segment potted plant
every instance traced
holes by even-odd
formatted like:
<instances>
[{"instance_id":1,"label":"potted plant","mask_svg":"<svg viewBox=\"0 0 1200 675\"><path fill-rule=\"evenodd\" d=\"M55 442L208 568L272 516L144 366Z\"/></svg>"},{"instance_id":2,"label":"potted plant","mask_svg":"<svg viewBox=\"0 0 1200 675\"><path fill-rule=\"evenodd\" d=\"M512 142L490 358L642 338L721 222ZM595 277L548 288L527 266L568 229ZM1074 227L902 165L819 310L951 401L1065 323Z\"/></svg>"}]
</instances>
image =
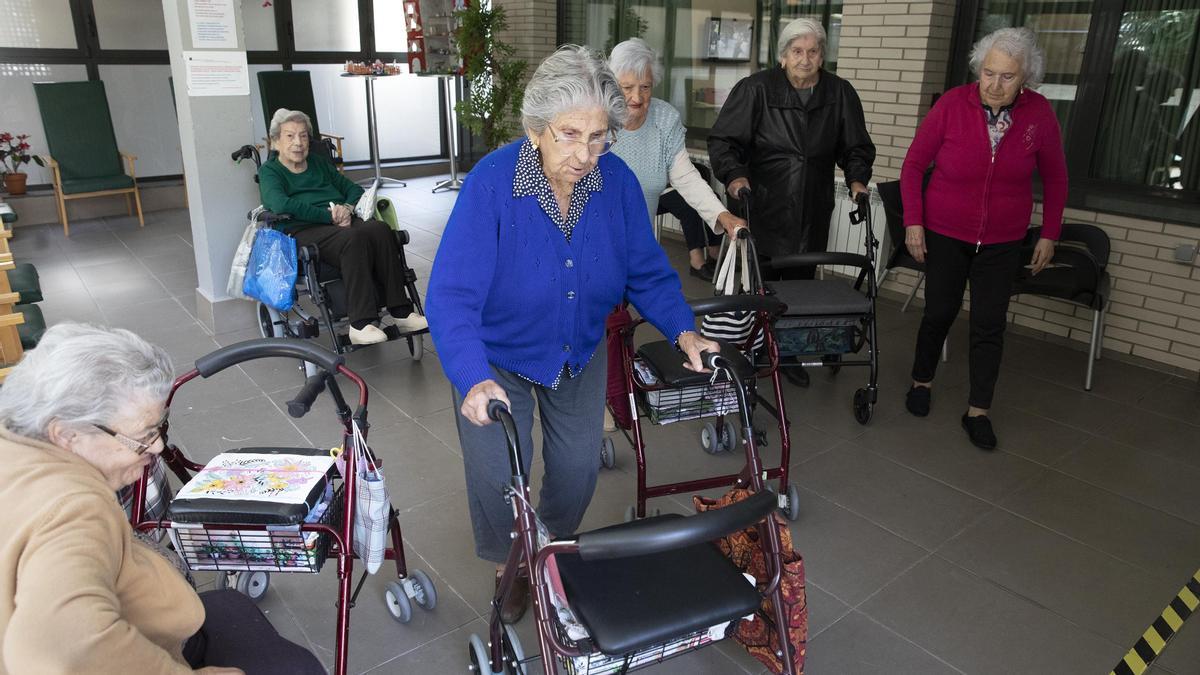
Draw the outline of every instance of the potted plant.
<instances>
[{"instance_id":1,"label":"potted plant","mask_svg":"<svg viewBox=\"0 0 1200 675\"><path fill-rule=\"evenodd\" d=\"M21 166L32 161L41 166L46 166L39 156L29 154L30 145L26 140L30 137L26 134L13 135L7 132L0 132L0 164L6 190L12 195L25 195L27 175L21 171Z\"/></svg>"},{"instance_id":2,"label":"potted plant","mask_svg":"<svg viewBox=\"0 0 1200 675\"><path fill-rule=\"evenodd\" d=\"M465 8L454 12L460 26L453 35L459 52L464 60L463 73L467 86L467 94L455 107L460 123L481 139L489 150L511 141L521 132L515 120L521 104L521 87L527 68L526 61L510 58L514 52L513 47L499 40L497 34L505 29L507 24L504 8L499 6L487 7L481 2L471 2Z\"/></svg>"}]
</instances>

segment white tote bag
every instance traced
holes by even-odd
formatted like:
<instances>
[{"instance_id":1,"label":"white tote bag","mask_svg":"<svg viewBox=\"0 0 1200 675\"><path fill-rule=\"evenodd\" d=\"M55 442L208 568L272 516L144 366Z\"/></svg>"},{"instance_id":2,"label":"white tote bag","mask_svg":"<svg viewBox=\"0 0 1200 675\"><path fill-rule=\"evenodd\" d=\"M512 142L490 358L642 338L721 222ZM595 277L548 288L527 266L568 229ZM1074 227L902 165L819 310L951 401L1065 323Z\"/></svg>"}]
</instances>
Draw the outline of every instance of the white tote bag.
<instances>
[{"instance_id":1,"label":"white tote bag","mask_svg":"<svg viewBox=\"0 0 1200 675\"><path fill-rule=\"evenodd\" d=\"M249 299L243 292L244 279L247 270L255 236L261 225L258 219L264 207L259 206L251 213L250 221L245 229L240 242L235 252L227 285L227 292L232 298Z\"/></svg>"},{"instance_id":2,"label":"white tote bag","mask_svg":"<svg viewBox=\"0 0 1200 675\"><path fill-rule=\"evenodd\" d=\"M380 469L370 458L365 440L358 425L354 422L352 443L355 454L355 467L357 476L355 495L355 509L353 527L353 548L369 573L375 574L384 562L388 538L391 508L390 498L384 477Z\"/></svg>"}]
</instances>

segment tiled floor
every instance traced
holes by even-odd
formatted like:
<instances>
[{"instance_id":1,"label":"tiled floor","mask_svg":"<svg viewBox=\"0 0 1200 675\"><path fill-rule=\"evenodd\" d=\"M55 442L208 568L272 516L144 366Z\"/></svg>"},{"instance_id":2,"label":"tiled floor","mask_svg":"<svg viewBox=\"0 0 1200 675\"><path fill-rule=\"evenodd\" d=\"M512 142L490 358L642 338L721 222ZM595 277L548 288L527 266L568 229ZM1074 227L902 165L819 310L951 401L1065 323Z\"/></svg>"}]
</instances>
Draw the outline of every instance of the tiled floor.
<instances>
[{"instance_id":1,"label":"tiled floor","mask_svg":"<svg viewBox=\"0 0 1200 675\"><path fill-rule=\"evenodd\" d=\"M921 421L904 413L902 402L918 313L880 303L881 400L870 426L859 426L851 415L851 395L865 380L865 370L847 368L835 377L816 371L807 391L785 385L793 441L791 469L801 495L801 516L791 529L807 564L810 616L809 675L868 673L1107 673L1200 563L1200 387L1193 382L1108 360L1098 363L1094 392L1081 391L1084 358L1081 352L1010 336L993 416L1003 449L990 455L971 448L957 424L966 394L965 334L959 326L952 338L952 360L940 371L933 415ZM403 345L390 344L354 353L348 361L371 385L371 443L385 460L411 566L425 570L438 584L438 607L398 626L383 607L384 574L369 580L352 618L351 662L353 673L455 673L467 670L466 636L486 632L491 566L474 558L448 386L434 352L414 363ZM21 227L12 243L18 259L36 263L41 274L47 321L86 320L125 326L166 347L182 370L198 356L256 333L209 336L195 319L194 272L187 211L149 213L144 230L126 217L74 223L69 241L56 226ZM281 408L301 380L291 363L258 361L184 388L176 403L171 437L195 457L206 458L223 448L259 444L331 446L340 430L326 401L303 420L291 420ZM331 566L318 577L276 575L262 605L282 633L331 662L336 590ZM706 455L698 446L695 423L647 428L650 481L727 473L741 466L735 457ZM455 195L430 195L433 177L390 191L414 239L408 250L422 289ZM618 469L603 473L584 527L618 523L634 495L634 470L630 446L618 437ZM763 669L731 642L654 667L653 673L759 673ZM1188 624L1150 672L1200 674L1200 628ZM651 504L666 511L686 512L691 502L684 496ZM685 275L685 292L695 298L708 292L703 284ZM764 460L778 463L778 433L772 432ZM527 649L535 644L528 618L519 627ZM682 270L682 244L669 242L672 260Z\"/></svg>"}]
</instances>

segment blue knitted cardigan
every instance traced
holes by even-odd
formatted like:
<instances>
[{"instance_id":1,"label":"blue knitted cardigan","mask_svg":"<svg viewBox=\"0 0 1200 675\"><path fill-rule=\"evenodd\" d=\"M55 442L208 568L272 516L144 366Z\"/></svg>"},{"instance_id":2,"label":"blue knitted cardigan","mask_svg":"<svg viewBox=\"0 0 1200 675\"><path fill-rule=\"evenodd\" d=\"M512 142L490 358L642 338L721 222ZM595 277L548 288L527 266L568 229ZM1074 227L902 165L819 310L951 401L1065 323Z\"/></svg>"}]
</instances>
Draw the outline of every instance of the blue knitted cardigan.
<instances>
[{"instance_id":1,"label":"blue knitted cardigan","mask_svg":"<svg viewBox=\"0 0 1200 675\"><path fill-rule=\"evenodd\" d=\"M645 201L636 177L621 159L610 153L599 158L603 188L591 194L569 242L540 206L535 196L513 197L513 183L521 140L491 152L469 173L447 224L432 269L427 295L427 315L438 355L449 381L464 395L477 383L494 378L492 366L500 367L541 385L555 387L565 364L572 373L579 373L592 357L604 334L606 316L625 297L664 335L676 339L681 332L694 330L694 317L682 295L680 280L652 233Z\"/></svg>"}]
</instances>

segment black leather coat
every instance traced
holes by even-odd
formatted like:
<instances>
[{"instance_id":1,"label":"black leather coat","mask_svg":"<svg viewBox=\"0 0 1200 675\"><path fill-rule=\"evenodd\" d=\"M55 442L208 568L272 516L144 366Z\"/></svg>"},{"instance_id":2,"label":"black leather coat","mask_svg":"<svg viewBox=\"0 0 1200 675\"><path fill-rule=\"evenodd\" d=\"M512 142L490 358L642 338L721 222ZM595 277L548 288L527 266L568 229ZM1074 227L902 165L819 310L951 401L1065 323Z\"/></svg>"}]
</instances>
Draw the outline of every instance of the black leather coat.
<instances>
[{"instance_id":1,"label":"black leather coat","mask_svg":"<svg viewBox=\"0 0 1200 675\"><path fill-rule=\"evenodd\" d=\"M866 185L871 177L876 152L866 128L862 105L855 89L846 81L822 69L807 107L802 101L781 67L772 67L746 77L733 88L710 134L707 145L715 176L726 185L739 177L749 178L753 194L750 226L760 253L769 256L825 250L835 197L833 189L835 163L844 172L847 183L859 181Z\"/></svg>"}]
</instances>

